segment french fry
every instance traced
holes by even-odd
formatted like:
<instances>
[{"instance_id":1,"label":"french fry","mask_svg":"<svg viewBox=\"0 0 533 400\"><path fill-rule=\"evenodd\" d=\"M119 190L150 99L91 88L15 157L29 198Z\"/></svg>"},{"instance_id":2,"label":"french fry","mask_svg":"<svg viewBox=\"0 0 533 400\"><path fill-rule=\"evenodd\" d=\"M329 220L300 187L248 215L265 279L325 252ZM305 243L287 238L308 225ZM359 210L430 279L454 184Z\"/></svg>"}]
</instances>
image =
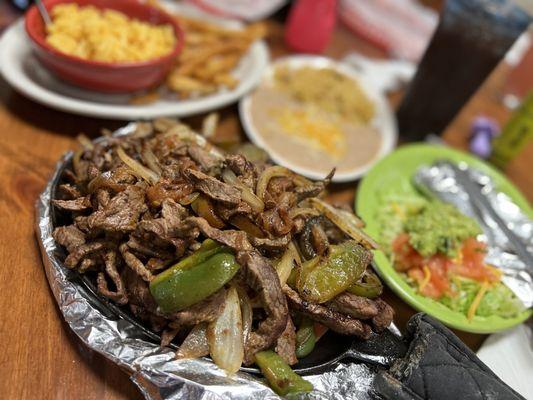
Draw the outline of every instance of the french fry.
<instances>
[{"instance_id":1,"label":"french fry","mask_svg":"<svg viewBox=\"0 0 533 400\"><path fill-rule=\"evenodd\" d=\"M218 85L221 85L226 87L229 89L233 89L237 86L238 82L236 78L229 74L221 74L213 77L213 82Z\"/></svg>"},{"instance_id":2,"label":"french fry","mask_svg":"<svg viewBox=\"0 0 533 400\"><path fill-rule=\"evenodd\" d=\"M249 42L238 40L230 40L232 41L220 42L215 42L215 43L189 50L184 49L181 55L178 60L182 63L202 61L210 57L231 52L235 52L244 53L249 46Z\"/></svg>"},{"instance_id":3,"label":"french fry","mask_svg":"<svg viewBox=\"0 0 533 400\"><path fill-rule=\"evenodd\" d=\"M267 34L267 27L265 23L261 22L258 22L247 26L243 32L244 37L245 37L250 41L252 42L264 38Z\"/></svg>"},{"instance_id":4,"label":"french fry","mask_svg":"<svg viewBox=\"0 0 533 400\"><path fill-rule=\"evenodd\" d=\"M218 74L224 73L229 71L233 69L237 64L240 60L240 54L230 54L228 55L209 60L202 68L197 69L193 72L193 76L199 79L210 81Z\"/></svg>"},{"instance_id":5,"label":"french fry","mask_svg":"<svg viewBox=\"0 0 533 400\"><path fill-rule=\"evenodd\" d=\"M189 32L185 37L185 44L188 46L198 46L209 45L220 41L220 37L210 34L206 34L195 32ZM186 47L185 46L184 50L188 50L194 52L194 48Z\"/></svg>"},{"instance_id":6,"label":"french fry","mask_svg":"<svg viewBox=\"0 0 533 400\"><path fill-rule=\"evenodd\" d=\"M173 73L168 76L167 83L170 89L179 92L188 92L209 93L216 90L216 86L207 84L199 80L184 76L177 73Z\"/></svg>"},{"instance_id":7,"label":"french fry","mask_svg":"<svg viewBox=\"0 0 533 400\"><path fill-rule=\"evenodd\" d=\"M253 43L267 34L267 26L262 22L251 24L242 29L227 28L213 23L181 15L176 15L177 20L184 32L184 46L167 78L167 87L172 91L176 92L182 98L205 95L217 91L222 87L233 89L239 84L238 79L231 74ZM164 9L156 0L144 0L150 5ZM145 101L144 97L134 101Z\"/></svg>"},{"instance_id":8,"label":"french fry","mask_svg":"<svg viewBox=\"0 0 533 400\"><path fill-rule=\"evenodd\" d=\"M220 37L241 36L243 32L243 30L227 28L207 22L192 18L183 16L177 16L178 20L186 30L194 31L213 34Z\"/></svg>"}]
</instances>

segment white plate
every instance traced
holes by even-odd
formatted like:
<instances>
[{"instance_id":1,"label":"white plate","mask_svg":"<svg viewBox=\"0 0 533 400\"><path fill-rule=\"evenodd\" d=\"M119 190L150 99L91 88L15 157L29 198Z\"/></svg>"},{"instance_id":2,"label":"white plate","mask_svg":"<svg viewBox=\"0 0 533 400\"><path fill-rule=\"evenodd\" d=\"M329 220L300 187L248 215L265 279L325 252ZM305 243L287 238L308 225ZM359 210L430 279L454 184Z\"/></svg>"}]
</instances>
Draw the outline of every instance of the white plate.
<instances>
[{"instance_id":1,"label":"white plate","mask_svg":"<svg viewBox=\"0 0 533 400\"><path fill-rule=\"evenodd\" d=\"M42 104L65 111L82 115L124 120L146 119L166 116L183 117L214 110L235 102L250 90L258 83L269 60L268 48L262 40L253 44L236 69L233 74L241 82L234 90L223 90L207 96L187 100L163 99L144 105L129 105L130 95L112 95L89 91L67 84L54 76L38 62L32 52L30 43L24 29L23 19L8 28L0 40L0 71L8 83L24 95ZM223 25L238 27L227 20L216 19Z\"/></svg>"},{"instance_id":2,"label":"white plate","mask_svg":"<svg viewBox=\"0 0 533 400\"><path fill-rule=\"evenodd\" d=\"M298 68L306 66L317 68L331 68L355 80L375 106L375 115L370 124L382 137L381 146L376 157L370 162L353 170L337 174L333 178L333 182L344 182L356 180L361 177L378 161L394 149L398 136L395 118L384 95L358 72L346 64L325 57L315 56L300 55L282 58L271 64L263 77L263 81L268 81L272 78L274 70L277 66L286 65L290 68ZM251 104L251 93L239 101L239 108L240 117L246 133L251 141L268 152L273 161L311 179L323 179L325 174L319 171L299 166L275 152L258 132L257 127L254 125L250 110Z\"/></svg>"}]
</instances>

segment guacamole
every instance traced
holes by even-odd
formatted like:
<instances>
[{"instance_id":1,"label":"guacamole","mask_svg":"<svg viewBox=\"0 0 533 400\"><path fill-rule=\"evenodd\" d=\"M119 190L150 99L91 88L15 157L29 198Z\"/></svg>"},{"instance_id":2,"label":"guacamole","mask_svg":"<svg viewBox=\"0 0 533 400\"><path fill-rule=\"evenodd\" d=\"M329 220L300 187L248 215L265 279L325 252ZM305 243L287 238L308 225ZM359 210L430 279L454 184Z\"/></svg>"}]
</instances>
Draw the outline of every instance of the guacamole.
<instances>
[{"instance_id":1,"label":"guacamole","mask_svg":"<svg viewBox=\"0 0 533 400\"><path fill-rule=\"evenodd\" d=\"M457 255L462 243L469 237L474 237L482 232L476 221L464 215L451 205L435 201L427 203L419 212L408 216L404 224L404 229L409 235L411 244L423 257L429 257L437 253L440 253L452 258Z\"/></svg>"},{"instance_id":2,"label":"guacamole","mask_svg":"<svg viewBox=\"0 0 533 400\"><path fill-rule=\"evenodd\" d=\"M440 252L452 258L458 254L462 243L468 238L477 236L482 231L474 220L462 214L454 207L433 199L429 199L420 194L413 186L407 185L401 190L378 194L381 207L374 217L379 225L379 243L393 264L395 255L391 245L399 235L405 232L409 234L411 245L426 258ZM505 318L511 318L519 314L524 308L521 302L502 282L489 287L475 311L475 315L486 317L495 315ZM450 281L453 295L446 294L437 301L452 310L467 315L474 300L481 289L482 283L456 274ZM417 290L421 284L407 275L402 273L410 286Z\"/></svg>"}]
</instances>

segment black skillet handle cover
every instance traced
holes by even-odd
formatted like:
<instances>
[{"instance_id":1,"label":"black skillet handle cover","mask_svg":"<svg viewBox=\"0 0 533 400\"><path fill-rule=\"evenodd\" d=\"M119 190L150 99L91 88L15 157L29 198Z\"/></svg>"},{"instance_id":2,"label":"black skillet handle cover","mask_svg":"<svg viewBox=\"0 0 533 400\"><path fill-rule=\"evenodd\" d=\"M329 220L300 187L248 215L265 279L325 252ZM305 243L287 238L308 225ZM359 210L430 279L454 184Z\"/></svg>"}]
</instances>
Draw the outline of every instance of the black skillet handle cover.
<instances>
[{"instance_id":1,"label":"black skillet handle cover","mask_svg":"<svg viewBox=\"0 0 533 400\"><path fill-rule=\"evenodd\" d=\"M419 400L423 399L436 400L485 400L489 399L508 400L524 400L521 396L503 382L453 333L439 322L424 314L416 314L409 322L407 328L407 337L411 341L406 355L393 363L389 370L379 372L374 381L374 386L379 398L403 400Z\"/></svg>"}]
</instances>

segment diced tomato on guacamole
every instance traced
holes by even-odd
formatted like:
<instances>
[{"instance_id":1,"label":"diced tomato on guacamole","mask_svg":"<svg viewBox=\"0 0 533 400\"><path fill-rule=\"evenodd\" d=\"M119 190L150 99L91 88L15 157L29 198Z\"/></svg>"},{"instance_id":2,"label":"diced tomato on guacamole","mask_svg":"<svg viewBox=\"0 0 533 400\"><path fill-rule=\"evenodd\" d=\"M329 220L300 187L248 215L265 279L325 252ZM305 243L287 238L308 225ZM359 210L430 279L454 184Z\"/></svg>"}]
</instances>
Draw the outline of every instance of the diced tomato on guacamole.
<instances>
[{"instance_id":1,"label":"diced tomato on guacamole","mask_svg":"<svg viewBox=\"0 0 533 400\"><path fill-rule=\"evenodd\" d=\"M487 251L486 244L479 240L482 231L476 221L463 214L453 206L434 199L427 198L415 190L407 192L397 192L382 200L384 206L376 216L381 232L378 239L384 251L397 271L406 279L407 283L421 295L432 299L454 311L462 313L470 320L475 316L484 317L496 315L506 318L515 316L524 308L521 302L501 280L502 271L484 262Z\"/></svg>"},{"instance_id":2,"label":"diced tomato on guacamole","mask_svg":"<svg viewBox=\"0 0 533 400\"><path fill-rule=\"evenodd\" d=\"M424 257L411 245L408 234L403 232L393 242L392 246L396 270L404 272L417 283L420 293L431 298L438 299L444 295L452 296L455 294L451 286L451 281L454 276L460 276L481 282L497 283L500 279L500 275L497 270L485 264L484 259L486 251L486 245L474 238L467 238L463 243L459 251L458 257L453 259L443 254L438 253L429 257Z\"/></svg>"}]
</instances>

